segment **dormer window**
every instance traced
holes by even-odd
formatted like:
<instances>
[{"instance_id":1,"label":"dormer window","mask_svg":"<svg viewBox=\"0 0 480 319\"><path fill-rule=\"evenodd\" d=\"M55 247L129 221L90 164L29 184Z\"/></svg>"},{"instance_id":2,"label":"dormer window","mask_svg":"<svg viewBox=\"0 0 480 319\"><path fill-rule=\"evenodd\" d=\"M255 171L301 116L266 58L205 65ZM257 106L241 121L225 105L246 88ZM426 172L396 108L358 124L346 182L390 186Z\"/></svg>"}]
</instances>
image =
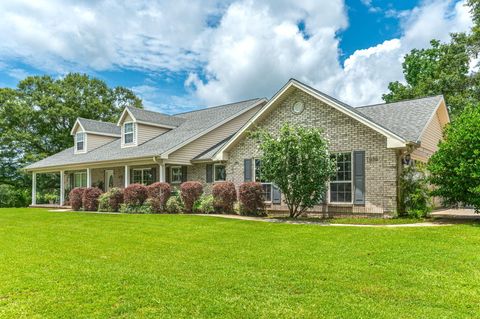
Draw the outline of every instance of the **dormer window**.
<instances>
[{"instance_id":1,"label":"dormer window","mask_svg":"<svg viewBox=\"0 0 480 319\"><path fill-rule=\"evenodd\" d=\"M85 150L85 133L83 132L78 132L80 133L76 133L75 137L76 143L76 152L84 152Z\"/></svg>"},{"instance_id":2,"label":"dormer window","mask_svg":"<svg viewBox=\"0 0 480 319\"><path fill-rule=\"evenodd\" d=\"M132 122L127 122L129 123L124 123L123 137L124 145L129 145L134 144L135 140L134 132L135 130L135 124Z\"/></svg>"}]
</instances>

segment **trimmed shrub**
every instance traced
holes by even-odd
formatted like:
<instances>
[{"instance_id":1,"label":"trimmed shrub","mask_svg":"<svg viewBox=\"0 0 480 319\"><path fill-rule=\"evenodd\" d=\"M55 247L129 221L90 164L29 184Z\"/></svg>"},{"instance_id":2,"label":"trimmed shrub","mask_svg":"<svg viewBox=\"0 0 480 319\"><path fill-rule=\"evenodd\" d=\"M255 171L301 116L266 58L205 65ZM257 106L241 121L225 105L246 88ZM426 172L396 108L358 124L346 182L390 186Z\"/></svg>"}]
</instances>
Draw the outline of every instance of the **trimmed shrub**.
<instances>
[{"instance_id":1,"label":"trimmed shrub","mask_svg":"<svg viewBox=\"0 0 480 319\"><path fill-rule=\"evenodd\" d=\"M77 188L75 188L70 191L69 196L69 201L72 208L72 210L77 211L81 209L82 207L83 198L83 194L85 190L85 188L81 187Z\"/></svg>"},{"instance_id":2,"label":"trimmed shrub","mask_svg":"<svg viewBox=\"0 0 480 319\"><path fill-rule=\"evenodd\" d=\"M124 203L127 205L134 205L139 206L143 205L145 201L148 197L147 187L141 184L131 184L124 189Z\"/></svg>"},{"instance_id":3,"label":"trimmed shrub","mask_svg":"<svg viewBox=\"0 0 480 319\"><path fill-rule=\"evenodd\" d=\"M152 211L155 213L160 213L165 212L167 202L171 195L171 188L168 183L160 182L152 184L147 187L148 196L152 207Z\"/></svg>"},{"instance_id":4,"label":"trimmed shrub","mask_svg":"<svg viewBox=\"0 0 480 319\"><path fill-rule=\"evenodd\" d=\"M184 204L185 212L190 213L194 212L193 211L193 207L195 202L199 199L203 192L203 187L201 183L196 181L189 181L185 182L180 185L181 197L183 201Z\"/></svg>"},{"instance_id":5,"label":"trimmed shrub","mask_svg":"<svg viewBox=\"0 0 480 319\"><path fill-rule=\"evenodd\" d=\"M109 205L109 198L110 194L108 192L106 193L101 194L98 200L98 211L101 212L108 212L112 211Z\"/></svg>"},{"instance_id":6,"label":"trimmed shrub","mask_svg":"<svg viewBox=\"0 0 480 319\"><path fill-rule=\"evenodd\" d=\"M86 188L83 193L82 200L83 209L86 211L97 211L98 209L98 203L100 195L102 195L102 190L96 187L92 187L90 188Z\"/></svg>"},{"instance_id":7,"label":"trimmed shrub","mask_svg":"<svg viewBox=\"0 0 480 319\"><path fill-rule=\"evenodd\" d=\"M237 200L237 195L236 191L235 186L232 182L221 182L213 186L212 193L214 200L213 204L214 206L215 212L224 213L234 213L234 205Z\"/></svg>"},{"instance_id":8,"label":"trimmed shrub","mask_svg":"<svg viewBox=\"0 0 480 319\"><path fill-rule=\"evenodd\" d=\"M194 206L195 207L194 211L199 213L206 214L210 214L215 212L214 205L214 199L213 195L202 195L199 200L197 200Z\"/></svg>"},{"instance_id":9,"label":"trimmed shrub","mask_svg":"<svg viewBox=\"0 0 480 319\"><path fill-rule=\"evenodd\" d=\"M148 214L152 213L151 205L150 204L148 200L146 200L142 205L130 204L121 204L120 207L119 211L122 213L133 214Z\"/></svg>"},{"instance_id":10,"label":"trimmed shrub","mask_svg":"<svg viewBox=\"0 0 480 319\"><path fill-rule=\"evenodd\" d=\"M260 216L265 215L264 201L263 197L263 193L262 184L255 182L245 182L240 185L239 190L240 212L243 215L251 215Z\"/></svg>"},{"instance_id":11,"label":"trimmed shrub","mask_svg":"<svg viewBox=\"0 0 480 319\"><path fill-rule=\"evenodd\" d=\"M184 206L182 201L180 197L178 196L171 196L168 200L166 204L166 209L168 213L175 214L182 213Z\"/></svg>"},{"instance_id":12,"label":"trimmed shrub","mask_svg":"<svg viewBox=\"0 0 480 319\"><path fill-rule=\"evenodd\" d=\"M123 190L119 188L112 188L111 190L103 194L99 197L99 206L98 210L104 212L115 212L119 211L120 207L120 206L123 202Z\"/></svg>"}]
</instances>

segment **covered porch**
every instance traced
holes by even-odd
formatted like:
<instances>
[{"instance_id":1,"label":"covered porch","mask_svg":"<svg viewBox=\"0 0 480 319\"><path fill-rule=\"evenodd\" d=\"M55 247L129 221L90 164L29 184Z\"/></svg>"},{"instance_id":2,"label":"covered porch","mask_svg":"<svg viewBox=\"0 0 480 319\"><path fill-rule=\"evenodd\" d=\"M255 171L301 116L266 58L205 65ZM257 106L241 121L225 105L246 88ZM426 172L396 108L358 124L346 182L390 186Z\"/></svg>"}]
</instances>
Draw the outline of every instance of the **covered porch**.
<instances>
[{"instance_id":1,"label":"covered porch","mask_svg":"<svg viewBox=\"0 0 480 319\"><path fill-rule=\"evenodd\" d=\"M152 160L132 162L119 164L90 165L82 167L60 167L56 169L40 170L32 170L32 200L31 207L42 207L61 208L69 205L68 196L69 192L74 188L79 187L98 187L104 192L108 191L112 188L124 188L131 184L136 183L147 185L157 182L168 182L175 186L187 180L188 165L177 165L173 163L166 163L155 159ZM54 186L49 186L49 191L56 194L55 198L51 195L47 201L45 198L45 192L42 188L44 183L39 182L45 175L49 175L49 179L55 181Z\"/></svg>"}]
</instances>

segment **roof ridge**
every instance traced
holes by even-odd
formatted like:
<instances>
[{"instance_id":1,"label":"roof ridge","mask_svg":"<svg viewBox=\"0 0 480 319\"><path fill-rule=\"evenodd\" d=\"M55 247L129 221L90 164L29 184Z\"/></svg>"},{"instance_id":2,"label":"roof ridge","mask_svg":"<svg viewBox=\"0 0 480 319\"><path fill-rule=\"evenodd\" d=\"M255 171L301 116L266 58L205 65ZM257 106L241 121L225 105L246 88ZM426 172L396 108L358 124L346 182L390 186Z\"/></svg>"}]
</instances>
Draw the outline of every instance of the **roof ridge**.
<instances>
[{"instance_id":1,"label":"roof ridge","mask_svg":"<svg viewBox=\"0 0 480 319\"><path fill-rule=\"evenodd\" d=\"M174 114L171 116L174 116L191 113L203 111L221 107L224 107L236 104L243 103L256 100L267 99L265 98L254 98L245 100L235 102L219 105L214 106L210 107L206 107L201 109L189 111Z\"/></svg>"},{"instance_id":2,"label":"roof ridge","mask_svg":"<svg viewBox=\"0 0 480 319\"><path fill-rule=\"evenodd\" d=\"M116 125L115 123L111 122L97 120L81 117L77 117L77 119L91 121L99 123L111 124Z\"/></svg>"},{"instance_id":3,"label":"roof ridge","mask_svg":"<svg viewBox=\"0 0 480 319\"><path fill-rule=\"evenodd\" d=\"M443 94L437 94L439 95L435 95L422 97L408 99L392 102L387 102L372 104L368 105L364 105L355 107L353 108L364 108L377 106L384 105L388 105L398 103L413 101L417 101L419 100L432 98L439 97L443 97Z\"/></svg>"},{"instance_id":4,"label":"roof ridge","mask_svg":"<svg viewBox=\"0 0 480 319\"><path fill-rule=\"evenodd\" d=\"M129 109L129 110L133 110L132 109L141 111L153 113L163 115L169 117L173 117L173 115L171 115L164 113L156 111L155 111L144 109L139 108L135 107L127 106L125 107Z\"/></svg>"}]
</instances>

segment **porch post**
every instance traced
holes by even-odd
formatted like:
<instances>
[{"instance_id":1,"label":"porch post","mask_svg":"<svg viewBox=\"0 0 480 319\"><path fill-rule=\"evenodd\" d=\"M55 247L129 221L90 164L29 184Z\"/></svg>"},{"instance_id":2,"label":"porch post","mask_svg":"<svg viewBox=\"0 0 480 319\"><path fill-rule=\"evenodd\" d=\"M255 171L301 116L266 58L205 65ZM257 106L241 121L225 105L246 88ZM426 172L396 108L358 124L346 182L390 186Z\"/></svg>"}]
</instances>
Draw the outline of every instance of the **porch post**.
<instances>
[{"instance_id":1,"label":"porch post","mask_svg":"<svg viewBox=\"0 0 480 319\"><path fill-rule=\"evenodd\" d=\"M159 164L159 182L165 182L165 164Z\"/></svg>"},{"instance_id":2,"label":"porch post","mask_svg":"<svg viewBox=\"0 0 480 319\"><path fill-rule=\"evenodd\" d=\"M61 170L60 173L60 206L63 206L65 202L65 198L64 197L65 193L64 180L64 170Z\"/></svg>"},{"instance_id":3,"label":"porch post","mask_svg":"<svg viewBox=\"0 0 480 319\"><path fill-rule=\"evenodd\" d=\"M34 171L32 174L32 205L36 205L36 174Z\"/></svg>"},{"instance_id":4,"label":"porch post","mask_svg":"<svg viewBox=\"0 0 480 319\"><path fill-rule=\"evenodd\" d=\"M87 168L87 187L91 187L91 169L89 168Z\"/></svg>"},{"instance_id":5,"label":"porch post","mask_svg":"<svg viewBox=\"0 0 480 319\"><path fill-rule=\"evenodd\" d=\"M130 177L130 173L129 166L127 165L125 165L125 169L124 176L125 187L127 187L129 185Z\"/></svg>"}]
</instances>

